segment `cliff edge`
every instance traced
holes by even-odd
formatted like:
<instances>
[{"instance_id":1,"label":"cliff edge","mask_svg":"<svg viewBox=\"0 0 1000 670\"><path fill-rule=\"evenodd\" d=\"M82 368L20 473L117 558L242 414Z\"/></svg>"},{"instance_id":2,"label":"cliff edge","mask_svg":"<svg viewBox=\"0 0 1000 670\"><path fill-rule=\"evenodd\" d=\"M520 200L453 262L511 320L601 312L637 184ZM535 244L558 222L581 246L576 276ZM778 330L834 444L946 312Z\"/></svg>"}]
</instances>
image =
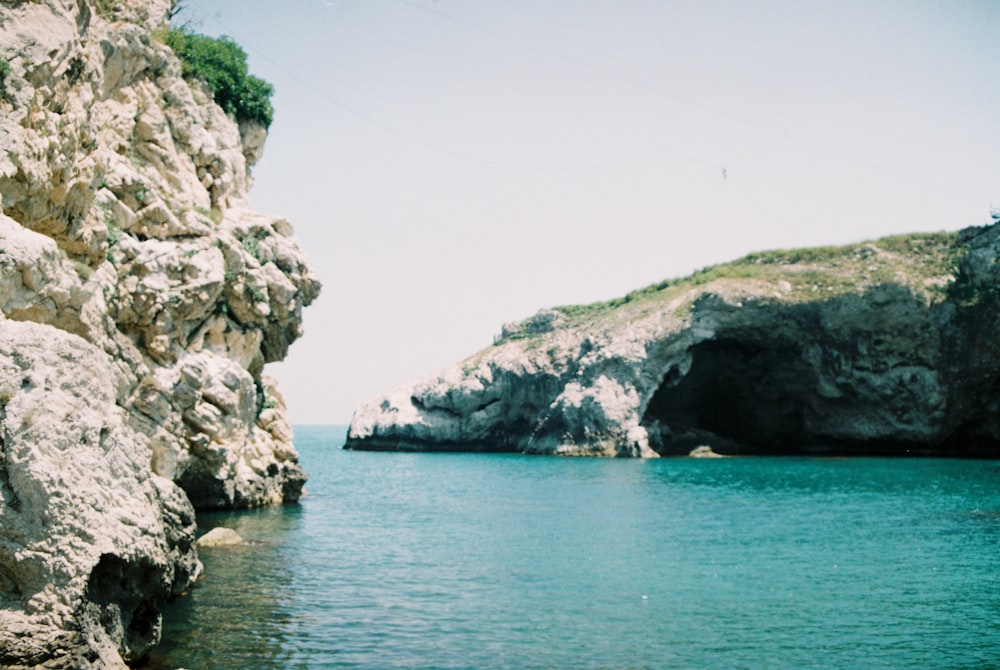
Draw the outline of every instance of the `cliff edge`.
<instances>
[{"instance_id":1,"label":"cliff edge","mask_svg":"<svg viewBox=\"0 0 1000 670\"><path fill-rule=\"evenodd\" d=\"M282 397L263 367L282 358L301 331L301 311L321 289L285 220L253 213L246 200L252 163L259 157L266 129L228 117L202 85L183 79L181 64L165 42L170 0L0 0L0 667L105 668L140 658L159 640L161 605L193 584L201 569L194 546L194 510L244 507L296 501L307 478L298 463Z\"/></svg>"},{"instance_id":2,"label":"cliff edge","mask_svg":"<svg viewBox=\"0 0 1000 670\"><path fill-rule=\"evenodd\" d=\"M1000 226L994 225L951 233L903 235L849 246L759 253L676 280L666 281L605 303L544 310L523 322L506 325L495 344L437 375L369 401L356 410L346 444L347 449L500 451L545 454L649 457L684 454L705 445L720 454L773 453L918 454L1000 457L1000 350L998 346Z\"/></svg>"}]
</instances>

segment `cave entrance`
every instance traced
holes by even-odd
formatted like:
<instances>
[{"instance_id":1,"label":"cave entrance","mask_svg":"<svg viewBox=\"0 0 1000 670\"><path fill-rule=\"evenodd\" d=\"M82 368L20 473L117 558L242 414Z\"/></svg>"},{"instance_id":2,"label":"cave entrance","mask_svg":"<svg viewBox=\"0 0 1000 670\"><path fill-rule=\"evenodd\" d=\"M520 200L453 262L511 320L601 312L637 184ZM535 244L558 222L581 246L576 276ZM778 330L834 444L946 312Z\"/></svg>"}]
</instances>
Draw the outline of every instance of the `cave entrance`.
<instances>
[{"instance_id":1,"label":"cave entrance","mask_svg":"<svg viewBox=\"0 0 1000 670\"><path fill-rule=\"evenodd\" d=\"M801 448L807 438L805 425L806 401L815 385L814 372L803 359L801 348L794 342L759 343L767 338L748 338L747 340L727 339L713 340L696 345L691 349L692 363L689 372L682 377L675 368L670 370L648 404L642 423L650 433L651 446L663 455L688 453L693 447L705 444L722 453L786 453Z\"/></svg>"}]
</instances>

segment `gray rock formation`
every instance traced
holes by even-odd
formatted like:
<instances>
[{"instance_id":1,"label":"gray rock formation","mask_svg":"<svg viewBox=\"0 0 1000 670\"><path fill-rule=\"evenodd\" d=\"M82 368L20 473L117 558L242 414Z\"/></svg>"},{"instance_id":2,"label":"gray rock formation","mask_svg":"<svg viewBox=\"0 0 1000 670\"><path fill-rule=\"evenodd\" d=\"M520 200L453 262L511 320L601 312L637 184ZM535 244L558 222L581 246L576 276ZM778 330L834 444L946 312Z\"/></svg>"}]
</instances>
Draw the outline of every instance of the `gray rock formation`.
<instances>
[{"instance_id":1,"label":"gray rock formation","mask_svg":"<svg viewBox=\"0 0 1000 670\"><path fill-rule=\"evenodd\" d=\"M1000 350L998 346L1000 225L957 233L902 236L845 247L762 253L641 290L609 303L547 310L521 324L508 324L495 345L430 378L374 399L356 410L346 445L349 449L505 451L546 454L618 456L682 455L702 445L720 454L816 452L1000 456Z\"/></svg>"},{"instance_id":2,"label":"gray rock formation","mask_svg":"<svg viewBox=\"0 0 1000 670\"><path fill-rule=\"evenodd\" d=\"M230 119L198 85L185 81L173 52L162 43L170 0L0 0L0 469L0 667L118 667L145 654L159 638L161 604L191 585L201 569L194 546L194 509L245 507L298 500L306 477L298 464L282 396L263 371L266 363L281 359L301 331L301 310L317 296L320 288L286 221L252 212L246 200L252 162L259 157L265 131Z\"/></svg>"},{"instance_id":3,"label":"gray rock formation","mask_svg":"<svg viewBox=\"0 0 1000 670\"><path fill-rule=\"evenodd\" d=\"M3 321L0 325L0 535L0 661L4 667L119 667L123 658L138 658L159 635L161 605L190 585L202 569L193 548L195 528L193 507L173 481L152 472L152 444L128 426L128 413L117 403L111 359L101 350L77 336L49 325Z\"/></svg>"}]
</instances>

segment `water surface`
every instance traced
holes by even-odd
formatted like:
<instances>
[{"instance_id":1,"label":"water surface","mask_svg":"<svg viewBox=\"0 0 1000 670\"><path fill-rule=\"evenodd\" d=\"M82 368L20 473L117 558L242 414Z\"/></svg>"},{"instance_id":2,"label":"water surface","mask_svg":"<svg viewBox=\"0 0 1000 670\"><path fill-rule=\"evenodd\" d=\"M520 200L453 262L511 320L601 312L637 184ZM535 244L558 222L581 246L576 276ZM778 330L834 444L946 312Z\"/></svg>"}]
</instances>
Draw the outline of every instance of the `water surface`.
<instances>
[{"instance_id":1,"label":"water surface","mask_svg":"<svg viewBox=\"0 0 1000 670\"><path fill-rule=\"evenodd\" d=\"M201 515L202 531L223 525L256 542L252 547L202 549L207 578L169 610L157 664L191 669L226 668L964 668L1000 666L1000 463L935 459L829 459L774 457L715 459L602 460L475 454L403 454L341 451L344 427L296 427L296 444L311 478L301 505L244 512Z\"/></svg>"}]
</instances>

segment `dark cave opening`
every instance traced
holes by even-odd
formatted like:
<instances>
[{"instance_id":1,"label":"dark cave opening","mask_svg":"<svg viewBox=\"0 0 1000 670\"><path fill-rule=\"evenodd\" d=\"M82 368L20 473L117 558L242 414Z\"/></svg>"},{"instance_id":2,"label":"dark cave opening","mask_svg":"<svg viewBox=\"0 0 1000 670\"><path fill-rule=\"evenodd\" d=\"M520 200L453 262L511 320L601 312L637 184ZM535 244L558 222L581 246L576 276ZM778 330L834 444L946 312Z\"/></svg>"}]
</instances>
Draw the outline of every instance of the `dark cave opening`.
<instances>
[{"instance_id":1,"label":"dark cave opening","mask_svg":"<svg viewBox=\"0 0 1000 670\"><path fill-rule=\"evenodd\" d=\"M142 560L131 562L113 554L103 554L89 576L86 595L88 600L98 608L101 623L105 629L111 631L117 629L122 636L122 646L119 650L125 661L134 661L146 653L159 637L161 605L165 600L160 572L154 565Z\"/></svg>"},{"instance_id":2,"label":"dark cave opening","mask_svg":"<svg viewBox=\"0 0 1000 670\"><path fill-rule=\"evenodd\" d=\"M676 368L669 370L648 405L642 422L649 432L652 447L663 455L686 454L696 446L707 444L717 451L728 453L788 453L800 450L807 437L806 431L807 399L815 385L814 372L804 360L799 346L793 342L768 342L763 338L755 337L744 339L718 339L698 344L691 348L692 361L690 369L683 377Z\"/></svg>"}]
</instances>

